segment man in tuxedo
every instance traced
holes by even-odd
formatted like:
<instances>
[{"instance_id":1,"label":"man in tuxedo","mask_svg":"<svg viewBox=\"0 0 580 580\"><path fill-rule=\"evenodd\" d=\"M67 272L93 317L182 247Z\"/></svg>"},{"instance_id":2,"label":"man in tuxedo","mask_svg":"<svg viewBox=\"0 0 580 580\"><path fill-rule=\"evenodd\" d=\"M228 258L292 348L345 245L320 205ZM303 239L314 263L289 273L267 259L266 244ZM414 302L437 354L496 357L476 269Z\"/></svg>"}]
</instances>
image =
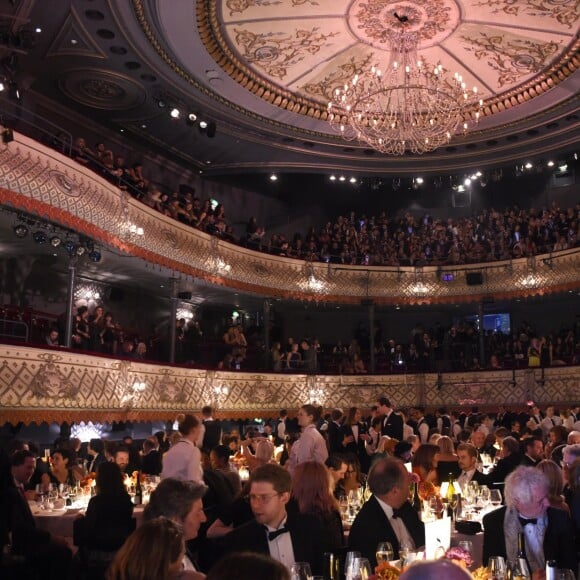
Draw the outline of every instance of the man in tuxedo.
<instances>
[{"instance_id":1,"label":"man in tuxedo","mask_svg":"<svg viewBox=\"0 0 580 580\"><path fill-rule=\"evenodd\" d=\"M578 563L574 540L574 529L570 517L565 511L549 507L548 490L549 484L546 476L540 471L532 467L520 466L507 477L505 488L505 498L506 506L493 511L486 515L483 520L484 533L483 562L487 562L491 556L501 556L512 562L516 559L518 534L523 533L525 537L526 554L532 573L538 573L544 570L547 560L555 560L558 568L566 568L576 571Z\"/></svg>"},{"instance_id":2,"label":"man in tuxedo","mask_svg":"<svg viewBox=\"0 0 580 580\"><path fill-rule=\"evenodd\" d=\"M14 553L24 557L31 567L35 569L41 577L50 580L55 580L67 577L69 565L72 557L72 553L64 538L58 537L37 528L25 494L25 486L33 475L36 465L35 455L30 451L22 450L14 453L10 458L11 468L11 479L2 496L0 511L8 522L7 529L12 535L12 544Z\"/></svg>"},{"instance_id":3,"label":"man in tuxedo","mask_svg":"<svg viewBox=\"0 0 580 580\"><path fill-rule=\"evenodd\" d=\"M497 487L503 485L507 476L519 466L522 460L522 456L519 450L519 442L509 435L502 440L500 454L500 459L492 471L485 476L484 483L489 486Z\"/></svg>"},{"instance_id":4,"label":"man in tuxedo","mask_svg":"<svg viewBox=\"0 0 580 580\"><path fill-rule=\"evenodd\" d=\"M458 463L461 473L458 478L458 482L463 490L470 481L474 481L480 484L484 485L485 476L476 469L477 459L477 450L474 445L467 443L463 443L458 445L457 449Z\"/></svg>"},{"instance_id":5,"label":"man in tuxedo","mask_svg":"<svg viewBox=\"0 0 580 580\"><path fill-rule=\"evenodd\" d=\"M225 537L226 552L255 552L269 555L289 568L293 562L309 562L314 575L321 574L323 562L322 540L324 531L317 517L297 513L293 510L288 513L286 509L291 493L291 477L288 471L276 464L266 464L256 469L251 475L250 482L249 501L255 519L235 529Z\"/></svg>"},{"instance_id":6,"label":"man in tuxedo","mask_svg":"<svg viewBox=\"0 0 580 580\"><path fill-rule=\"evenodd\" d=\"M381 397L377 403L377 411L383 418L381 430L381 434L401 441L403 437L403 421L402 417L394 412L389 399L385 397Z\"/></svg>"},{"instance_id":7,"label":"man in tuxedo","mask_svg":"<svg viewBox=\"0 0 580 580\"><path fill-rule=\"evenodd\" d=\"M544 445L542 439L535 437L527 437L523 442L524 454L520 464L525 466L534 467L544 458Z\"/></svg>"},{"instance_id":8,"label":"man in tuxedo","mask_svg":"<svg viewBox=\"0 0 580 580\"><path fill-rule=\"evenodd\" d=\"M90 439L87 450L90 459L88 463L88 472L91 473L91 472L96 473L99 465L107 461L104 452L104 444L102 440L97 438L92 438L94 439Z\"/></svg>"},{"instance_id":9,"label":"man in tuxedo","mask_svg":"<svg viewBox=\"0 0 580 580\"><path fill-rule=\"evenodd\" d=\"M368 484L373 495L363 506L354 521L349 536L348 544L351 550L360 551L363 556L369 559L373 568L377 565L376 548L379 542L390 542L394 550L394 559L399 558L399 549L403 543L412 548L419 548L425 544L425 528L418 515L408 500L411 476L400 460L388 457L376 462L368 475Z\"/></svg>"},{"instance_id":10,"label":"man in tuxedo","mask_svg":"<svg viewBox=\"0 0 580 580\"><path fill-rule=\"evenodd\" d=\"M202 449L208 453L214 448L221 443L222 431L221 422L213 418L213 410L211 406L204 406L202 409L202 424L205 429L204 432L202 444Z\"/></svg>"},{"instance_id":11,"label":"man in tuxedo","mask_svg":"<svg viewBox=\"0 0 580 580\"><path fill-rule=\"evenodd\" d=\"M331 411L331 420L328 426L327 437L329 452L331 454L344 452L342 426L343 411L337 407Z\"/></svg>"}]
</instances>

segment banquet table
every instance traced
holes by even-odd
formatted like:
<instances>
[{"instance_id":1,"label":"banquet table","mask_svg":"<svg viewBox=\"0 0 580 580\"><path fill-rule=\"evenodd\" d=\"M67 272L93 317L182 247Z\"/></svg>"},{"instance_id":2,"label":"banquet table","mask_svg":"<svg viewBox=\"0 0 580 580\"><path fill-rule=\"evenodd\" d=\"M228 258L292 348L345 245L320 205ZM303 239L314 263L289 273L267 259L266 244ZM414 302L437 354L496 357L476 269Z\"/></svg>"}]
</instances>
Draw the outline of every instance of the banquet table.
<instances>
[{"instance_id":1,"label":"banquet table","mask_svg":"<svg viewBox=\"0 0 580 580\"><path fill-rule=\"evenodd\" d=\"M69 546L73 547L73 531L74 521L79 517L84 515L84 510L70 510L63 510L41 511L33 514L37 528L48 532L52 535L65 538ZM136 520L137 527L141 524L144 506L136 506L133 512L133 516Z\"/></svg>"}]
</instances>

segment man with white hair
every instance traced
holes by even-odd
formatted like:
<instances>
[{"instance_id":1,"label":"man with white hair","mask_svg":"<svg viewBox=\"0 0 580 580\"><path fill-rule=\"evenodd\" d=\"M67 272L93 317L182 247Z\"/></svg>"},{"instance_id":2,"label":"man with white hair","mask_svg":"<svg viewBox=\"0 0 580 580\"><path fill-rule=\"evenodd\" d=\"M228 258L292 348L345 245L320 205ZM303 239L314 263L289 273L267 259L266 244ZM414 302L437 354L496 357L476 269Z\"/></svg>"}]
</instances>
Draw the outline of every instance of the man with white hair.
<instances>
[{"instance_id":1,"label":"man with white hair","mask_svg":"<svg viewBox=\"0 0 580 580\"><path fill-rule=\"evenodd\" d=\"M577 569L577 557L574 542L574 528L569 515L562 510L549 507L548 492L548 481L545 475L537 468L520 466L507 477L505 483L505 498L506 506L490 512L483 519L484 534L483 555L483 562L487 562L490 557L501 556L510 561L516 560L517 552L518 534L523 533L525 538L526 554L532 572L543 571L547 560L555 560L558 568Z\"/></svg>"},{"instance_id":2,"label":"man with white hair","mask_svg":"<svg viewBox=\"0 0 580 580\"><path fill-rule=\"evenodd\" d=\"M567 444L570 445L580 444L580 431L571 431L568 435L567 440Z\"/></svg>"}]
</instances>

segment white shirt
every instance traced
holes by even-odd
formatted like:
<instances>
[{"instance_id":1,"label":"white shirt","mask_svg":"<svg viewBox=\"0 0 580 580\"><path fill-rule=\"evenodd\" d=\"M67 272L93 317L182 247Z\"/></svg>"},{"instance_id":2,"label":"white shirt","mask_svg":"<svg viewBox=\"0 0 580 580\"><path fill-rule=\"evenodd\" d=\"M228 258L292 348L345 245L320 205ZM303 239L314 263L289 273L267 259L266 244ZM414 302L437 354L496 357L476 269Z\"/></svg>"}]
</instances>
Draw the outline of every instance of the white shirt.
<instances>
[{"instance_id":1,"label":"white shirt","mask_svg":"<svg viewBox=\"0 0 580 580\"><path fill-rule=\"evenodd\" d=\"M303 431L300 437L292 447L288 464L288 469L291 474L298 464L309 461L315 461L320 463L324 463L328 457L328 451L325 440L313 424L309 424Z\"/></svg>"},{"instance_id":2,"label":"white shirt","mask_svg":"<svg viewBox=\"0 0 580 580\"><path fill-rule=\"evenodd\" d=\"M161 475L161 479L172 477L183 480L196 481L194 482L203 483L203 474L201 466L201 454L198 448L188 439L181 439L174 445L169 450L163 457L163 467Z\"/></svg>"},{"instance_id":3,"label":"white shirt","mask_svg":"<svg viewBox=\"0 0 580 580\"><path fill-rule=\"evenodd\" d=\"M458 479L458 481L460 485L462 490L464 490L466 485L471 481L476 471L475 467L471 470L467 471L462 471Z\"/></svg>"},{"instance_id":4,"label":"white shirt","mask_svg":"<svg viewBox=\"0 0 580 580\"><path fill-rule=\"evenodd\" d=\"M374 496L383 510L388 519L399 542L399 546L405 543L411 547L412 549L416 547L412 537L405 525L401 517L393 518L393 508L384 502L376 496Z\"/></svg>"},{"instance_id":5,"label":"white shirt","mask_svg":"<svg viewBox=\"0 0 580 580\"><path fill-rule=\"evenodd\" d=\"M536 524L530 524L523 526L524 535L525 535L526 552L538 555L543 559L544 549L543 545L546 528L548 523L547 516L538 519Z\"/></svg>"},{"instance_id":6,"label":"white shirt","mask_svg":"<svg viewBox=\"0 0 580 580\"><path fill-rule=\"evenodd\" d=\"M281 534L271 541L268 539L268 544L270 556L281 563L288 568L295 562L291 535L289 532ZM266 526L268 532L275 531L285 525L286 521L285 518L278 528L273 528Z\"/></svg>"},{"instance_id":7,"label":"white shirt","mask_svg":"<svg viewBox=\"0 0 580 580\"><path fill-rule=\"evenodd\" d=\"M429 436L429 426L426 421L422 418L421 418L418 424L417 429L420 438L420 442L424 444L428 442Z\"/></svg>"},{"instance_id":8,"label":"white shirt","mask_svg":"<svg viewBox=\"0 0 580 580\"><path fill-rule=\"evenodd\" d=\"M286 430L286 424L285 420L280 420L277 426L277 436L282 442L285 438Z\"/></svg>"},{"instance_id":9,"label":"white shirt","mask_svg":"<svg viewBox=\"0 0 580 580\"><path fill-rule=\"evenodd\" d=\"M404 423L403 426L403 441L407 441L407 440L410 436L414 435L414 432L412 427L406 423Z\"/></svg>"}]
</instances>

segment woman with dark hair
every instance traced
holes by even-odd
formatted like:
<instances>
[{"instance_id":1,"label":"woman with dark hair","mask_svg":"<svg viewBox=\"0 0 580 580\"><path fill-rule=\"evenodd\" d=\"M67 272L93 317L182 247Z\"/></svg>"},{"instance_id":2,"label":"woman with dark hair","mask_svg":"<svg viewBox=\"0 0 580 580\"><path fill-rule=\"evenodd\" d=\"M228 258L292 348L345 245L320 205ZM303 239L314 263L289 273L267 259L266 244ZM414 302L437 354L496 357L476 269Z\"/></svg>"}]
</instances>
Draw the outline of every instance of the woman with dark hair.
<instances>
[{"instance_id":1,"label":"woman with dark hair","mask_svg":"<svg viewBox=\"0 0 580 580\"><path fill-rule=\"evenodd\" d=\"M367 426L362 420L362 411L357 407L350 407L347 418L341 429L340 437L343 448L342 454L352 454L357 458L363 472L366 473L370 465L369 457L365 447L366 442L371 440L367 430Z\"/></svg>"},{"instance_id":2,"label":"woman with dark hair","mask_svg":"<svg viewBox=\"0 0 580 580\"><path fill-rule=\"evenodd\" d=\"M87 350L91 347L91 340L89 322L89 312L87 306L79 306L74 321L73 340L74 346L80 349Z\"/></svg>"},{"instance_id":3,"label":"woman with dark hair","mask_svg":"<svg viewBox=\"0 0 580 580\"><path fill-rule=\"evenodd\" d=\"M107 580L170 580L201 579L205 577L201 574L196 572L182 570L182 561L185 550L185 545L182 529L178 524L167 518L160 517L144 523L129 537L117 554L107 574Z\"/></svg>"},{"instance_id":4,"label":"woman with dark hair","mask_svg":"<svg viewBox=\"0 0 580 580\"><path fill-rule=\"evenodd\" d=\"M316 428L316 425L321 416L321 409L310 404L306 404L301 407L297 414L298 423L302 430L301 436L292 447L288 464L288 470L292 473L298 464L308 461L315 461L319 463L324 463L328 457L328 452L325 440Z\"/></svg>"},{"instance_id":5,"label":"woman with dark hair","mask_svg":"<svg viewBox=\"0 0 580 580\"><path fill-rule=\"evenodd\" d=\"M437 483L437 469L439 452L439 448L437 445L429 444L421 444L417 449L412 459L412 467L413 473L417 474L422 482Z\"/></svg>"},{"instance_id":6,"label":"woman with dark hair","mask_svg":"<svg viewBox=\"0 0 580 580\"><path fill-rule=\"evenodd\" d=\"M104 319L99 334L101 349L102 353L113 354L116 352L116 327L113 319L113 315L109 311L104 315Z\"/></svg>"},{"instance_id":7,"label":"woman with dark hair","mask_svg":"<svg viewBox=\"0 0 580 580\"><path fill-rule=\"evenodd\" d=\"M73 469L72 454L68 449L57 449L52 453L50 461L50 472L41 474L41 483L48 488L49 484L57 485L64 484L74 486L79 478L76 477Z\"/></svg>"},{"instance_id":8,"label":"woman with dark hair","mask_svg":"<svg viewBox=\"0 0 580 580\"><path fill-rule=\"evenodd\" d=\"M338 505L332 491L333 483L329 471L323 464L316 462L305 462L296 466L292 478L292 496L296 503L299 514L310 514L316 516L320 521L323 529L325 530L323 552L329 552L341 548L344 543L344 535L341 517L338 509Z\"/></svg>"},{"instance_id":9,"label":"woman with dark hair","mask_svg":"<svg viewBox=\"0 0 580 580\"><path fill-rule=\"evenodd\" d=\"M96 473L96 495L90 499L85 516L75 522L74 531L74 542L76 546L111 552L120 548L123 543L135 528L135 521L133 517L133 504L125 487L122 473L120 468L116 463L110 462L100 463Z\"/></svg>"}]
</instances>

